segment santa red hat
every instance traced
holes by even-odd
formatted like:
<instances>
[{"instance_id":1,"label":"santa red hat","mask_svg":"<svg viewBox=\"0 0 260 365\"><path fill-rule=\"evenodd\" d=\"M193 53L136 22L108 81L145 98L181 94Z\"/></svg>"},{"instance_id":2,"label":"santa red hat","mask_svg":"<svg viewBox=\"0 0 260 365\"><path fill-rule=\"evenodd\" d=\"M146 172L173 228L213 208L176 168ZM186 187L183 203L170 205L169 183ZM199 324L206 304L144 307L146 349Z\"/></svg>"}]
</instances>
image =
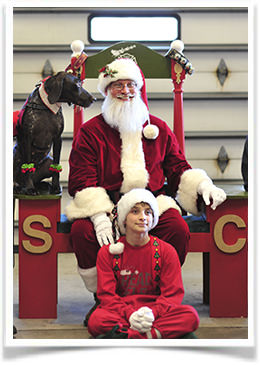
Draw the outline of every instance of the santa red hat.
<instances>
[{"instance_id":1,"label":"santa red hat","mask_svg":"<svg viewBox=\"0 0 260 365\"><path fill-rule=\"evenodd\" d=\"M132 59L128 58L120 58L113 61L112 63L108 64L100 70L100 73L98 79L98 89L104 97L106 95L106 91L108 86L113 82L123 79L129 79L133 80L136 84L139 90L143 85L143 80L142 75L140 69L137 65Z\"/></svg>"},{"instance_id":2,"label":"santa red hat","mask_svg":"<svg viewBox=\"0 0 260 365\"><path fill-rule=\"evenodd\" d=\"M133 80L136 84L141 93L142 100L143 100L148 110L149 110L147 97L146 90L145 79L142 71L138 65L132 59L128 58L118 58L112 62L101 69L98 79L98 85L97 87L100 93L104 96L106 96L107 87L113 82L120 80L128 79ZM156 139L159 133L158 127L150 124L150 120L148 118L148 125L144 128L143 132L144 136L148 139Z\"/></svg>"}]
</instances>

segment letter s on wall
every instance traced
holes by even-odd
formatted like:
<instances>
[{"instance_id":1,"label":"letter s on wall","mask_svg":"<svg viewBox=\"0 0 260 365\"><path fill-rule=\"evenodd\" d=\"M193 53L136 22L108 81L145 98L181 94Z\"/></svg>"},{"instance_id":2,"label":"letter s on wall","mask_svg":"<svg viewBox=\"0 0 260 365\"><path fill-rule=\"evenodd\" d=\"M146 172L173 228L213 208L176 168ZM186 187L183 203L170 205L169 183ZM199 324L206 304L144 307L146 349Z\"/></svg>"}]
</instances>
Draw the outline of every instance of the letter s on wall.
<instances>
[{"instance_id":1,"label":"letter s on wall","mask_svg":"<svg viewBox=\"0 0 260 365\"><path fill-rule=\"evenodd\" d=\"M36 222L41 222L45 229L46 228L51 228L51 224L48 218L44 216L40 215L31 215L26 218L23 223L23 230L25 234L31 237L36 238L42 239L45 243L43 245L37 246L31 244L30 240L22 240L22 244L25 250L32 253L41 254L46 252L51 248L52 244L52 239L51 235L46 232L44 232L40 230L31 228L31 223Z\"/></svg>"}]
</instances>

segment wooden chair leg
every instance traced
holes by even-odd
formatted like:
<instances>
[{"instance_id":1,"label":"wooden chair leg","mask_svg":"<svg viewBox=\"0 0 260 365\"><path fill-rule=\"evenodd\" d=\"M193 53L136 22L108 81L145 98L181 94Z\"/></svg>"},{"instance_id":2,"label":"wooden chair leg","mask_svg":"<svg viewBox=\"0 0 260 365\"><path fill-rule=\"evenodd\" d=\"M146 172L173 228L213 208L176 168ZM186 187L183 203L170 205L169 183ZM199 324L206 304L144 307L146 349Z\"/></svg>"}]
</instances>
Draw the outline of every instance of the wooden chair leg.
<instances>
[{"instance_id":1,"label":"wooden chair leg","mask_svg":"<svg viewBox=\"0 0 260 365\"><path fill-rule=\"evenodd\" d=\"M203 303L205 304L209 304L209 277L210 259L210 254L207 252L203 252Z\"/></svg>"}]
</instances>

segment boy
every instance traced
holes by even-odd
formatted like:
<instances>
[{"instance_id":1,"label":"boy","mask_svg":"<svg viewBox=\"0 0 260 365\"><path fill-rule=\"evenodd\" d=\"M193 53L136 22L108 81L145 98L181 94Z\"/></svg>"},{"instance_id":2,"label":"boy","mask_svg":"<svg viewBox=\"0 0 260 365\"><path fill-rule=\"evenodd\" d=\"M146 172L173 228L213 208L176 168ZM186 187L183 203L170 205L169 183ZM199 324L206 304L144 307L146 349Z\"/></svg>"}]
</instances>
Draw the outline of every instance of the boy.
<instances>
[{"instance_id":1,"label":"boy","mask_svg":"<svg viewBox=\"0 0 260 365\"><path fill-rule=\"evenodd\" d=\"M181 304L184 294L180 264L176 250L169 244L155 237L149 235L149 231L156 226L159 218L158 206L156 199L150 191L143 189L133 189L122 197L118 203L117 210L117 221L120 232L126 236L121 236L117 244L103 245L99 251L97 261L97 274L98 278L97 293L100 304L90 317L88 324L88 329L91 335L96 338L132 338L136 339L157 338L193 338L186 335L197 329L199 322L198 314L193 307Z\"/></svg>"}]
</instances>

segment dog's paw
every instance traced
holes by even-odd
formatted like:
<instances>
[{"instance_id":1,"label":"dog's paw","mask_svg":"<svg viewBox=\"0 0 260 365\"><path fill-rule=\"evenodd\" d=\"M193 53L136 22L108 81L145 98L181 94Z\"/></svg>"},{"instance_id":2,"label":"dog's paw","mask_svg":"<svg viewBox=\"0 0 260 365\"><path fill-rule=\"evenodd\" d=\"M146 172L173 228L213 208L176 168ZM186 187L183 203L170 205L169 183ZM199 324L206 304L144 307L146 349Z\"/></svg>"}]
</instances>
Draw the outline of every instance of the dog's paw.
<instances>
[{"instance_id":1,"label":"dog's paw","mask_svg":"<svg viewBox=\"0 0 260 365\"><path fill-rule=\"evenodd\" d=\"M18 195L22 193L22 189L20 185L14 185L13 188L13 192L14 196L16 193Z\"/></svg>"},{"instance_id":2,"label":"dog's paw","mask_svg":"<svg viewBox=\"0 0 260 365\"><path fill-rule=\"evenodd\" d=\"M61 187L59 186L51 186L50 190L50 194L57 195L61 193L62 191Z\"/></svg>"},{"instance_id":3,"label":"dog's paw","mask_svg":"<svg viewBox=\"0 0 260 365\"><path fill-rule=\"evenodd\" d=\"M21 190L21 194L33 196L39 195L39 194L38 190L33 187L29 188L24 188Z\"/></svg>"}]
</instances>

